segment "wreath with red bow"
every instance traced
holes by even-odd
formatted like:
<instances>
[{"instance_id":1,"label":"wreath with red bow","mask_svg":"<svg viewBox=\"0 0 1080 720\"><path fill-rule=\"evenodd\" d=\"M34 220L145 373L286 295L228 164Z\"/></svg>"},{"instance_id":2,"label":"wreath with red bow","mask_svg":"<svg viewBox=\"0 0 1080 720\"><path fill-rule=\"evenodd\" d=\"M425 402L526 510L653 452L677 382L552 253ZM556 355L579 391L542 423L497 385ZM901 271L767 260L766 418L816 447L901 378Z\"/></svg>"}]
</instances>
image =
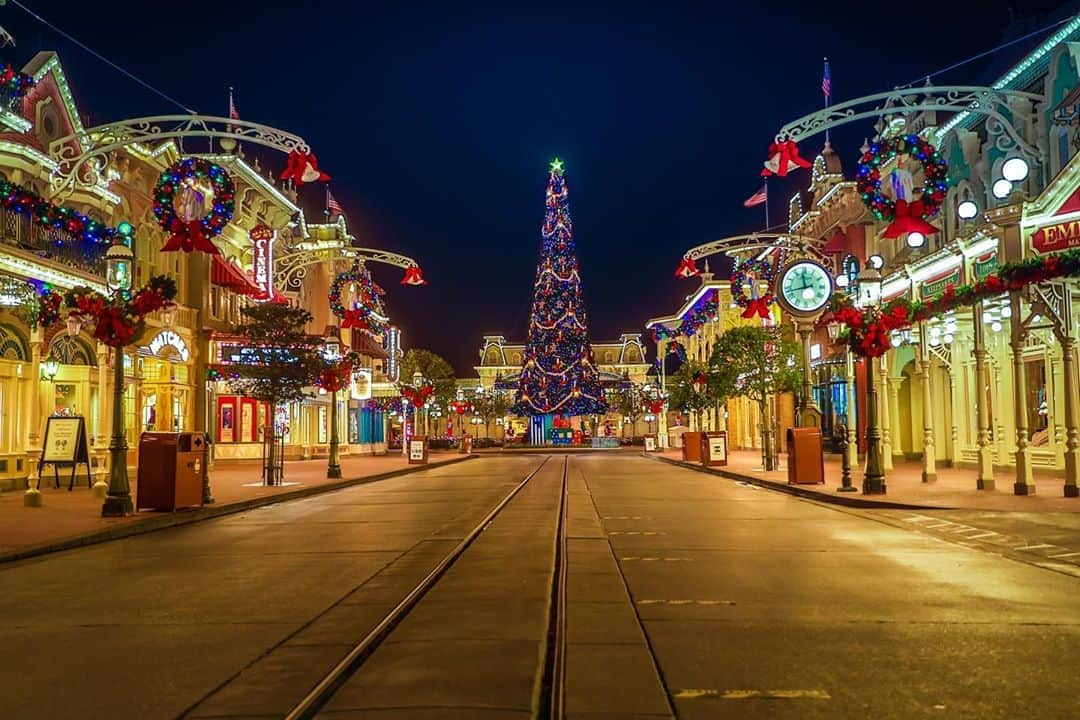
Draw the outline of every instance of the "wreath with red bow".
<instances>
[{"instance_id":1,"label":"wreath with red bow","mask_svg":"<svg viewBox=\"0 0 1080 720\"><path fill-rule=\"evenodd\" d=\"M769 307L775 300L773 285L776 269L773 263L766 260L748 259L737 263L730 276L730 287L734 302L743 309L742 318L750 318L756 315L762 318L769 318ZM757 298L753 298L748 295L745 288L747 272L753 272L758 280L763 280L768 284L765 293Z\"/></svg>"},{"instance_id":2,"label":"wreath with red bow","mask_svg":"<svg viewBox=\"0 0 1080 720\"><path fill-rule=\"evenodd\" d=\"M857 188L864 202L878 220L890 223L882 235L887 238L895 238L905 233L918 232L928 235L938 230L925 219L936 216L945 198L948 187L947 175L948 167L942 155L927 141L916 135L903 135L889 140L873 143L860 159L857 174ZM904 154L912 156L920 162L924 173L924 183L918 200L892 199L881 193L881 167L898 156Z\"/></svg>"},{"instance_id":3,"label":"wreath with red bow","mask_svg":"<svg viewBox=\"0 0 1080 720\"><path fill-rule=\"evenodd\" d=\"M379 298L385 294L384 290L374 282L365 266L358 259L348 271L340 272L331 284L328 296L331 311L342 320L341 328L352 328L366 331L372 334L379 334L385 331L385 323L376 316L381 314ZM356 307L346 309L342 301L342 290L346 283L356 286Z\"/></svg>"},{"instance_id":4,"label":"wreath with red bow","mask_svg":"<svg viewBox=\"0 0 1080 720\"><path fill-rule=\"evenodd\" d=\"M220 234L225 226L232 218L235 206L235 187L226 169L201 158L187 158L171 166L160 175L155 187L153 211L161 227L170 233L169 239L162 248L162 252L182 251L189 252L195 250L212 254L221 254L211 239ZM212 208L203 217L187 220L178 217L174 203L177 194L185 185L198 181L208 181L213 194Z\"/></svg>"}]
</instances>

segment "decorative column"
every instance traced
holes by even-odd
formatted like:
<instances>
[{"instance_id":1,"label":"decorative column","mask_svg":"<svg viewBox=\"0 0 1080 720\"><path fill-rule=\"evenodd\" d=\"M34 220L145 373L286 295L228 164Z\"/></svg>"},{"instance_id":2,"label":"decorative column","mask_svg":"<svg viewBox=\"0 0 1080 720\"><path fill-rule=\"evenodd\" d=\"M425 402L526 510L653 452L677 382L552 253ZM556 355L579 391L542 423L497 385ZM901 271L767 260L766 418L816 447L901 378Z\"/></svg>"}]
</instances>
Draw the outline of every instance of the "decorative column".
<instances>
[{"instance_id":1,"label":"decorative column","mask_svg":"<svg viewBox=\"0 0 1080 720\"><path fill-rule=\"evenodd\" d=\"M1027 411L1027 397L1023 349L1027 331L1022 324L1021 315L1022 311L1020 293L1014 290L1010 292L1010 303L1012 308L1010 345L1012 350L1013 372L1014 412L1016 431L1016 449L1015 454L1016 472L1014 490L1014 495L1031 495L1035 494L1031 462L1031 451L1029 445Z\"/></svg>"},{"instance_id":2,"label":"decorative column","mask_svg":"<svg viewBox=\"0 0 1080 720\"><path fill-rule=\"evenodd\" d=\"M29 437L29 450L34 451L40 451L42 439L40 434L43 429L41 402L42 389L41 376L41 364L43 340L41 330L35 330L30 344L31 358L30 369L30 382L33 389L32 397L34 401L31 405L30 410L31 419ZM31 465L36 469L36 462Z\"/></svg>"},{"instance_id":3,"label":"decorative column","mask_svg":"<svg viewBox=\"0 0 1080 720\"><path fill-rule=\"evenodd\" d=\"M879 370L879 379L880 389L877 393L878 403L878 423L880 430L880 444L881 466L882 471L887 471L893 469L891 423L892 417L890 400L892 396L886 353L878 358Z\"/></svg>"},{"instance_id":4,"label":"decorative column","mask_svg":"<svg viewBox=\"0 0 1080 720\"><path fill-rule=\"evenodd\" d=\"M855 377L853 356L849 349L845 349L845 368L846 424L847 428L845 452L848 458L849 466L853 468L858 466L858 435L856 411L855 405L857 401L855 393L854 383Z\"/></svg>"},{"instance_id":5,"label":"decorative column","mask_svg":"<svg viewBox=\"0 0 1080 720\"><path fill-rule=\"evenodd\" d=\"M801 427L820 427L822 423L822 411L817 407L813 397L813 379L811 374L810 353L810 340L814 327L813 322L799 321L796 324L797 332L801 339L802 357L802 379L799 404L796 410L796 426Z\"/></svg>"},{"instance_id":6,"label":"decorative column","mask_svg":"<svg viewBox=\"0 0 1080 720\"><path fill-rule=\"evenodd\" d=\"M920 324L919 363L919 376L922 393L923 449L922 483L936 482L936 463L933 412L933 400L931 382L931 365L927 340L928 334L925 321Z\"/></svg>"},{"instance_id":7,"label":"decorative column","mask_svg":"<svg viewBox=\"0 0 1080 720\"><path fill-rule=\"evenodd\" d=\"M1061 337L1062 360L1064 377L1064 403L1066 436L1064 457L1065 467L1064 497L1080 497L1080 422L1080 389L1077 385L1076 346L1076 339L1070 336Z\"/></svg>"}]
</instances>

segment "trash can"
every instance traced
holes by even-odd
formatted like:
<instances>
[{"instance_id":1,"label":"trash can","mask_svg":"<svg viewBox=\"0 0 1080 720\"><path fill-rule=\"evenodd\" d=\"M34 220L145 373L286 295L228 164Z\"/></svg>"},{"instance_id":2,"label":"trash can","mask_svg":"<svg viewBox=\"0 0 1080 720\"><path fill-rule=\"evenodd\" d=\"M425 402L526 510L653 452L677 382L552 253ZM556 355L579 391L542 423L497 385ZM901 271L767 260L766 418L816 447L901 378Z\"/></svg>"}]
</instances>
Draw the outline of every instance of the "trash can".
<instances>
[{"instance_id":1,"label":"trash can","mask_svg":"<svg viewBox=\"0 0 1080 720\"><path fill-rule=\"evenodd\" d=\"M824 473L822 437L820 428L811 427L789 428L786 434L788 449L788 484L821 484L825 482Z\"/></svg>"},{"instance_id":2,"label":"trash can","mask_svg":"<svg viewBox=\"0 0 1080 720\"><path fill-rule=\"evenodd\" d=\"M702 433L688 431L683 433L682 458L684 462L700 462L701 458L701 439Z\"/></svg>"},{"instance_id":3,"label":"trash can","mask_svg":"<svg viewBox=\"0 0 1080 720\"><path fill-rule=\"evenodd\" d=\"M466 454L471 454L472 448L473 439L471 435L465 434L462 439L462 451Z\"/></svg>"},{"instance_id":4,"label":"trash can","mask_svg":"<svg viewBox=\"0 0 1080 720\"><path fill-rule=\"evenodd\" d=\"M727 442L726 431L711 431L702 433L701 448L701 464L706 467L715 466L727 466Z\"/></svg>"},{"instance_id":5,"label":"trash can","mask_svg":"<svg viewBox=\"0 0 1080 720\"><path fill-rule=\"evenodd\" d=\"M413 436L409 439L408 446L408 464L428 464L428 437L422 436Z\"/></svg>"},{"instance_id":6,"label":"trash can","mask_svg":"<svg viewBox=\"0 0 1080 720\"><path fill-rule=\"evenodd\" d=\"M178 508L203 505L206 435L198 432L144 432L140 437L137 479L136 510L151 509L172 512Z\"/></svg>"}]
</instances>

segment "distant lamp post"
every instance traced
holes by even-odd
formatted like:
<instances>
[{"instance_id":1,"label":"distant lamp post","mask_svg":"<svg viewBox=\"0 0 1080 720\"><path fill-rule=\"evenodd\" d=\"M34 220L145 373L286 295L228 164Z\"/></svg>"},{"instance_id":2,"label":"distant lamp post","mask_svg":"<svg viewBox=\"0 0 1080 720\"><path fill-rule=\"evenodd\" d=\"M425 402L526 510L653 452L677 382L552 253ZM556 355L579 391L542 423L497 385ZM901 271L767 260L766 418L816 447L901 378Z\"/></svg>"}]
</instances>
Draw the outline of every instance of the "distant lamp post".
<instances>
[{"instance_id":1,"label":"distant lamp post","mask_svg":"<svg viewBox=\"0 0 1080 720\"><path fill-rule=\"evenodd\" d=\"M109 449L110 457L109 483L102 509L102 517L121 517L132 512L133 508L127 471L127 450L124 408L124 353L122 345L114 348L114 366L112 432ZM116 299L120 300L129 294L132 286L132 270L134 254L129 246L121 241L115 241L106 252L106 285ZM72 325L69 321L68 332L72 331Z\"/></svg>"},{"instance_id":2,"label":"distant lamp post","mask_svg":"<svg viewBox=\"0 0 1080 720\"><path fill-rule=\"evenodd\" d=\"M41 379L49 381L52 390L50 394L51 398L50 403L49 415L51 416L55 411L55 379L59 371L59 362L51 351L47 358L41 364Z\"/></svg>"},{"instance_id":3,"label":"distant lamp post","mask_svg":"<svg viewBox=\"0 0 1080 720\"><path fill-rule=\"evenodd\" d=\"M867 356L867 461L862 490L862 494L886 494L886 487L881 458L881 432L878 426L878 415L877 394L875 378L876 374L874 358ZM882 278L876 268L868 267L861 272L858 278L858 294L860 306L870 308L880 307Z\"/></svg>"},{"instance_id":4,"label":"distant lamp post","mask_svg":"<svg viewBox=\"0 0 1080 720\"><path fill-rule=\"evenodd\" d=\"M330 433L329 444L329 455L327 471L327 478L337 479L342 477L339 456L337 392L338 388L336 382L331 387L331 403L329 429ZM327 328L328 332L324 340L325 353L328 360L336 368L341 358L341 343L336 326Z\"/></svg>"}]
</instances>

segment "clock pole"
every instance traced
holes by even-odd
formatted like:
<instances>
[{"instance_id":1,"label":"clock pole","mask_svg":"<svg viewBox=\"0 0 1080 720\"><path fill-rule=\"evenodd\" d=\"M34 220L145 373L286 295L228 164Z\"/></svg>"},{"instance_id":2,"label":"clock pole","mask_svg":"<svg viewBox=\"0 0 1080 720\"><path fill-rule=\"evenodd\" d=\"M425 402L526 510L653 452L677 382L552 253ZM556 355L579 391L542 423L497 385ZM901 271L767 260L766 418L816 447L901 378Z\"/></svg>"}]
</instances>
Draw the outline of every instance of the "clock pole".
<instances>
[{"instance_id":1,"label":"clock pole","mask_svg":"<svg viewBox=\"0 0 1080 720\"><path fill-rule=\"evenodd\" d=\"M797 423L798 427L821 427L821 415L822 415L813 398L813 386L811 373L810 340L817 317L809 318L800 318L795 321L797 331L801 339L802 345L802 384Z\"/></svg>"}]
</instances>

